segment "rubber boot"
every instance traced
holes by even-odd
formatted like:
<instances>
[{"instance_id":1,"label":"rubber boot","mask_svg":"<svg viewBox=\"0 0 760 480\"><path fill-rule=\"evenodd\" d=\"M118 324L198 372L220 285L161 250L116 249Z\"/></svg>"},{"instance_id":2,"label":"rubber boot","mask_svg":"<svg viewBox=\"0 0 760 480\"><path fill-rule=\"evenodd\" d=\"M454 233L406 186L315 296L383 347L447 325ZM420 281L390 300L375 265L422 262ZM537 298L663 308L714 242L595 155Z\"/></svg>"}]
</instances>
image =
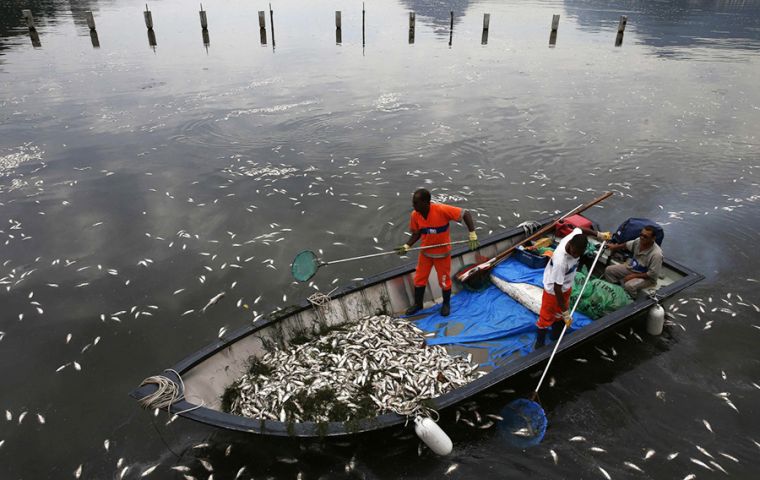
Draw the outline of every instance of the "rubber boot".
<instances>
[{"instance_id":1,"label":"rubber boot","mask_svg":"<svg viewBox=\"0 0 760 480\"><path fill-rule=\"evenodd\" d=\"M450 309L451 289L447 290L443 290L442 293L443 301L442 306L440 312L441 316L448 317L450 313Z\"/></svg>"},{"instance_id":2,"label":"rubber boot","mask_svg":"<svg viewBox=\"0 0 760 480\"><path fill-rule=\"evenodd\" d=\"M561 334L562 330L564 326L565 325L563 321L557 321L552 324L552 339L556 341L557 340L558 340Z\"/></svg>"},{"instance_id":3,"label":"rubber boot","mask_svg":"<svg viewBox=\"0 0 760 480\"><path fill-rule=\"evenodd\" d=\"M424 295L425 291L425 286L420 287L415 287L414 292L414 301L415 303L406 310L406 315L413 315L419 311L423 308Z\"/></svg>"},{"instance_id":4,"label":"rubber boot","mask_svg":"<svg viewBox=\"0 0 760 480\"><path fill-rule=\"evenodd\" d=\"M537 331L536 340L534 347L534 350L544 346L547 333L547 329L540 329L540 327Z\"/></svg>"}]
</instances>

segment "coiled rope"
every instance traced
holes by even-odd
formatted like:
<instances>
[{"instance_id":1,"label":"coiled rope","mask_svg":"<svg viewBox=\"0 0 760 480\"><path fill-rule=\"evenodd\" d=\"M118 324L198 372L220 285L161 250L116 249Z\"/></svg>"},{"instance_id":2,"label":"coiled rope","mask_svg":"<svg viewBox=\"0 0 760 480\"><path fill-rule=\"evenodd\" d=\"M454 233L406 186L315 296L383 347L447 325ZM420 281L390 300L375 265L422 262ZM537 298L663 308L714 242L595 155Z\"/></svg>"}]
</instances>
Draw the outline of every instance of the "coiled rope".
<instances>
[{"instance_id":1,"label":"coiled rope","mask_svg":"<svg viewBox=\"0 0 760 480\"><path fill-rule=\"evenodd\" d=\"M141 407L145 409L165 409L170 413L170 407L175 403L185 399L185 385L179 373L172 369L166 369L165 372L172 372L179 380L179 385L171 379L163 375L156 375L144 379L140 386L149 385L156 385L156 391L138 400ZM179 412L175 412L175 414L181 414L199 408L206 403L202 401L200 404Z\"/></svg>"}]
</instances>

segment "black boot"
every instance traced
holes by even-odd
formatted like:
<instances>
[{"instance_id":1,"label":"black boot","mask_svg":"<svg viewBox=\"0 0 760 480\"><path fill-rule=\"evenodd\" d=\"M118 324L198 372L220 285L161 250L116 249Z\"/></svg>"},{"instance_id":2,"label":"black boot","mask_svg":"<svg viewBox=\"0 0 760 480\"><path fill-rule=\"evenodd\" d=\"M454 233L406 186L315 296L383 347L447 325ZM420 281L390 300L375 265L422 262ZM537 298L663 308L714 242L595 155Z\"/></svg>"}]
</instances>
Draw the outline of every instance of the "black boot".
<instances>
[{"instance_id":1,"label":"black boot","mask_svg":"<svg viewBox=\"0 0 760 480\"><path fill-rule=\"evenodd\" d=\"M440 312L441 316L447 317L450 313L450 307L451 289L447 290L443 290L442 293L443 303Z\"/></svg>"},{"instance_id":2,"label":"black boot","mask_svg":"<svg viewBox=\"0 0 760 480\"><path fill-rule=\"evenodd\" d=\"M414 292L414 299L415 303L406 310L406 315L413 315L419 311L423 308L424 295L425 291L425 286L420 287L415 287Z\"/></svg>"},{"instance_id":3,"label":"black boot","mask_svg":"<svg viewBox=\"0 0 760 480\"><path fill-rule=\"evenodd\" d=\"M556 341L557 340L558 340L565 325L563 321L557 321L552 324L552 339Z\"/></svg>"},{"instance_id":4,"label":"black boot","mask_svg":"<svg viewBox=\"0 0 760 480\"><path fill-rule=\"evenodd\" d=\"M544 346L547 333L547 329L539 329L537 330L536 341L534 346L534 350Z\"/></svg>"}]
</instances>

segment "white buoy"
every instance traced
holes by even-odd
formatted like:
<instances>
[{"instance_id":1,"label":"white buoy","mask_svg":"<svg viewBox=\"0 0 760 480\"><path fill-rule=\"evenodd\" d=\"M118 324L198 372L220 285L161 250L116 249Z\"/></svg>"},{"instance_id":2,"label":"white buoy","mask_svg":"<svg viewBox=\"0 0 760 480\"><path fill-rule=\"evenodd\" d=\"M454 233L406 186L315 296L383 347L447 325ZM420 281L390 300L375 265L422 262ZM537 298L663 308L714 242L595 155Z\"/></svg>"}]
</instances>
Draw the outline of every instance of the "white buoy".
<instances>
[{"instance_id":1,"label":"white buoy","mask_svg":"<svg viewBox=\"0 0 760 480\"><path fill-rule=\"evenodd\" d=\"M647 331L650 335L657 336L661 334L663 329L665 314L663 307L659 304L655 304L649 311L648 314L647 323L646 327Z\"/></svg>"},{"instance_id":2,"label":"white buoy","mask_svg":"<svg viewBox=\"0 0 760 480\"><path fill-rule=\"evenodd\" d=\"M452 441L444 431L429 417L415 417L415 431L419 438L434 452L439 455L447 455L452 452L453 446Z\"/></svg>"}]
</instances>

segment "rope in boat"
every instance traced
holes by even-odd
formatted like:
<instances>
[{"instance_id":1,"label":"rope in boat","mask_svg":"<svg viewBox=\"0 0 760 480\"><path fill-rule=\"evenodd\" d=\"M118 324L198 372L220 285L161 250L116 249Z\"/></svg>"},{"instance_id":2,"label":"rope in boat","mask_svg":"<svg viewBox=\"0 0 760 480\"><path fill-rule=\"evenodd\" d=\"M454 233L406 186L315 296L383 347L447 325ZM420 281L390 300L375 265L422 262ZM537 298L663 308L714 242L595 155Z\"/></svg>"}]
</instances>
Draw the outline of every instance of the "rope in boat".
<instances>
[{"instance_id":1,"label":"rope in boat","mask_svg":"<svg viewBox=\"0 0 760 480\"><path fill-rule=\"evenodd\" d=\"M139 387L152 384L157 386L156 391L138 400L139 405L146 409L161 409L166 408L170 413L170 407L175 403L185 399L185 385L179 373L172 369L166 369L165 372L172 372L179 380L179 385L169 378L163 375L157 375L145 378ZM188 412L203 406L206 403L202 401L201 404L192 407L175 413L177 415Z\"/></svg>"},{"instance_id":2,"label":"rope in boat","mask_svg":"<svg viewBox=\"0 0 760 480\"><path fill-rule=\"evenodd\" d=\"M332 299L330 296L337 288L337 287L332 290L326 294L320 292L316 292L308 297L307 298L317 315L318 320L324 323L326 322L325 311L327 307Z\"/></svg>"},{"instance_id":3,"label":"rope in boat","mask_svg":"<svg viewBox=\"0 0 760 480\"><path fill-rule=\"evenodd\" d=\"M541 226L540 222L529 220L523 222L518 225L518 227L522 228L525 235L528 236L536 232Z\"/></svg>"}]
</instances>

